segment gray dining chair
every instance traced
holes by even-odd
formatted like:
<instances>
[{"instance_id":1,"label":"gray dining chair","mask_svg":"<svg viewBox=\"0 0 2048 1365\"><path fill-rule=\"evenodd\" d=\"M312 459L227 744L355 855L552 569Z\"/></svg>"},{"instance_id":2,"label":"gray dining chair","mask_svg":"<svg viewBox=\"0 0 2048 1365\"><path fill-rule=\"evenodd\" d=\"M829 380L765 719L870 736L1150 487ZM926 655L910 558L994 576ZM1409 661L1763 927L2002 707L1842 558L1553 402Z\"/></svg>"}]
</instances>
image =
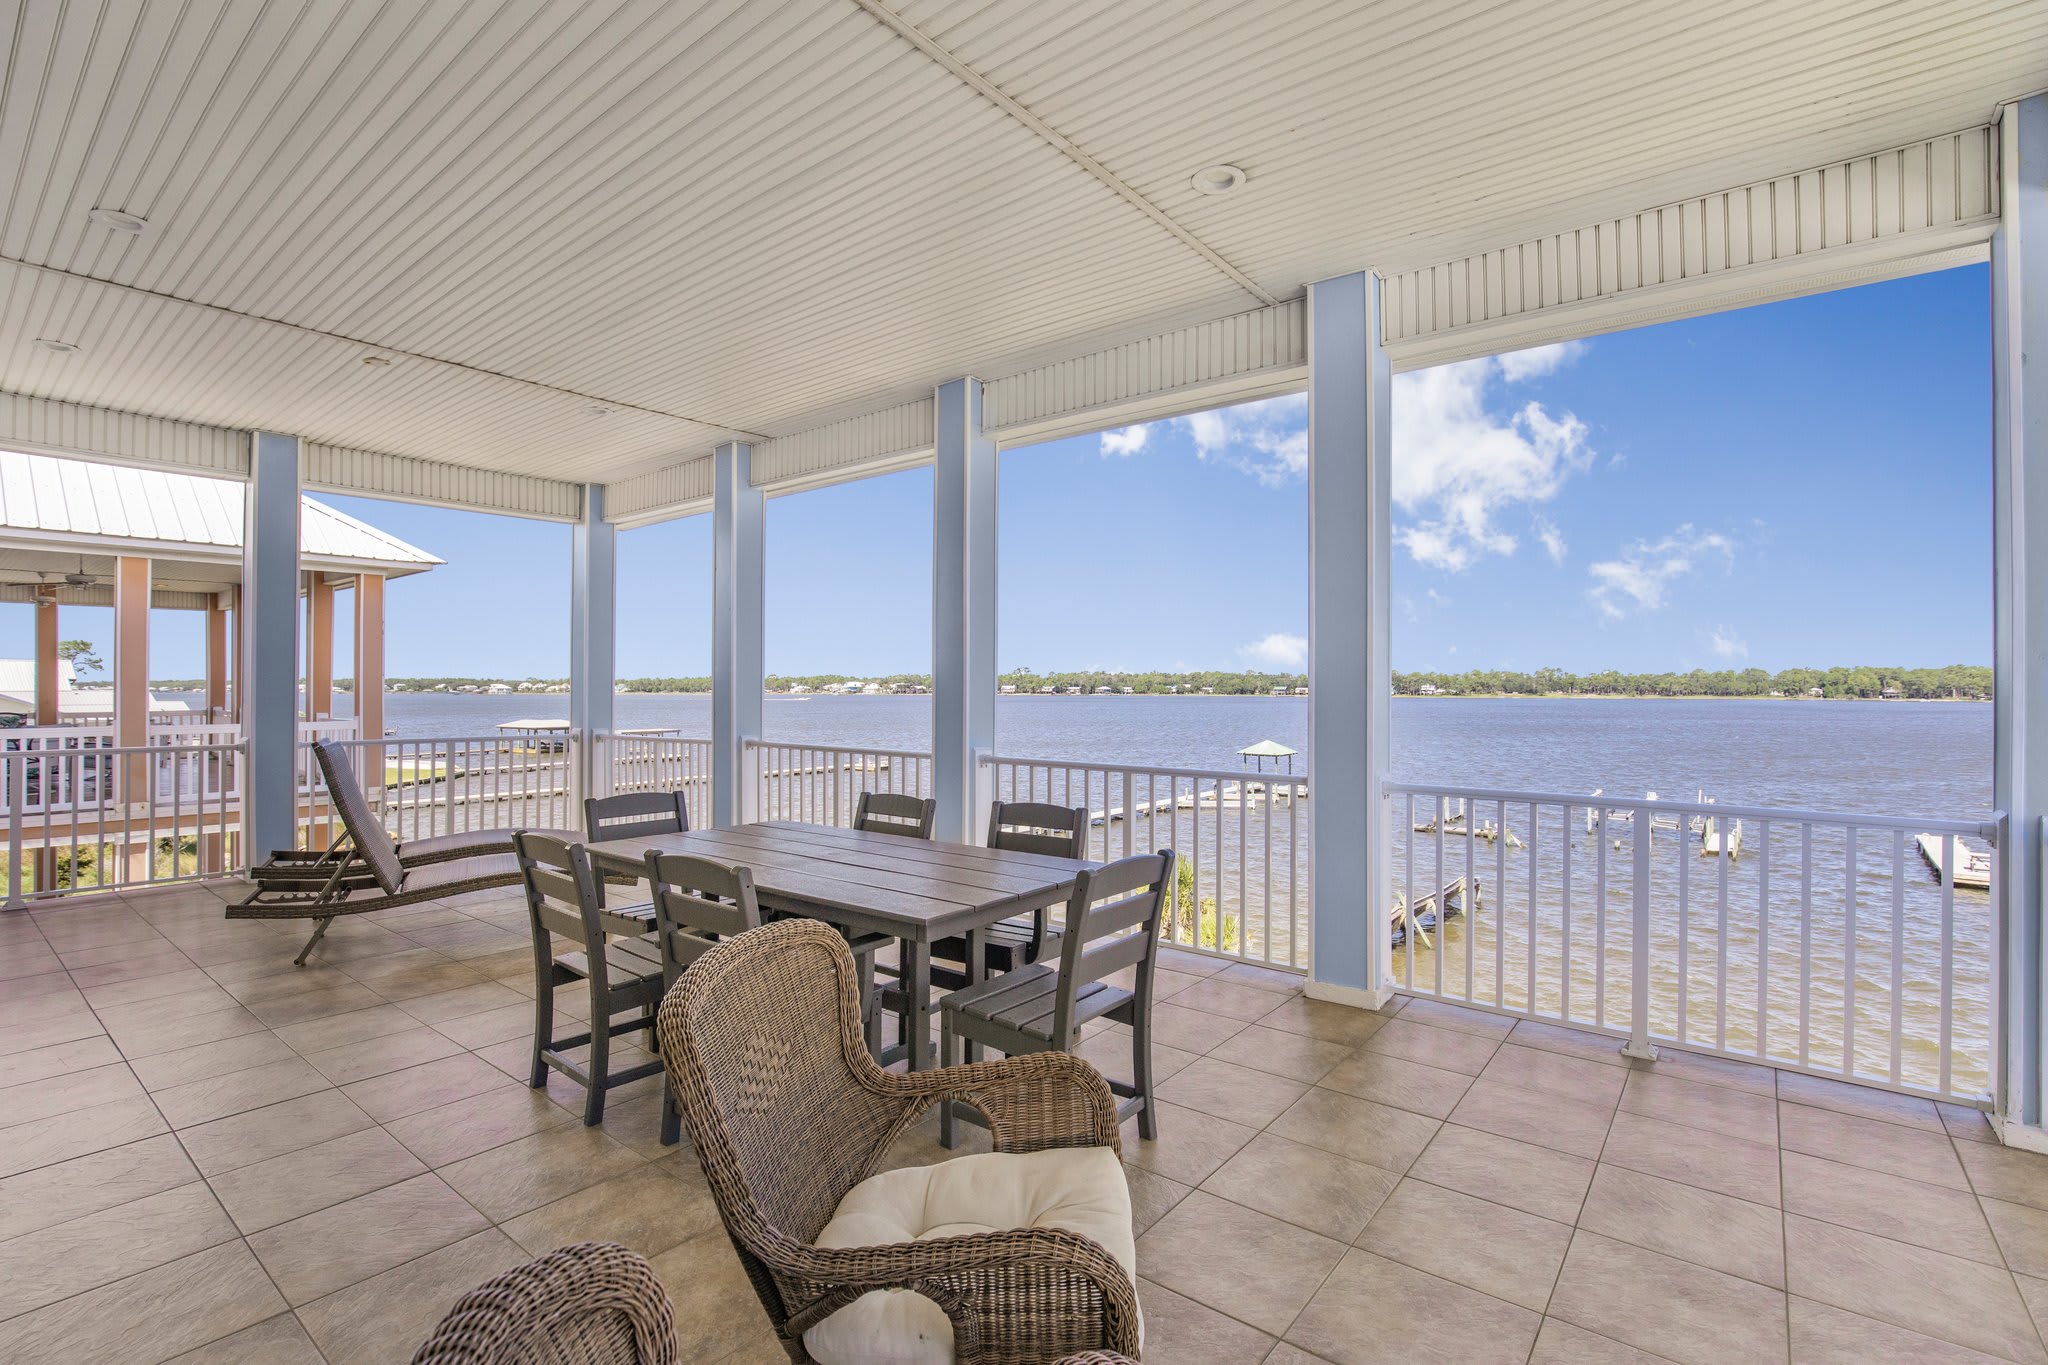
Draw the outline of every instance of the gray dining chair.
<instances>
[{"instance_id":1,"label":"gray dining chair","mask_svg":"<svg viewBox=\"0 0 2048 1365\"><path fill-rule=\"evenodd\" d=\"M1167 851L1130 857L1080 874L1067 906L1058 964L1035 963L947 994L940 1002L940 1065L955 1066L962 1043L981 1044L1011 1056L1052 1051L1075 1053L1085 1024L1105 1018L1132 1028L1134 1070L1130 1082L1104 1077L1119 1102L1119 1121L1136 1112L1141 1138L1156 1138L1151 1048L1154 975L1162 911L1174 885L1175 853ZM953 1147L954 1107L941 1108L941 1142ZM1129 986L1113 985L1105 978L1127 970Z\"/></svg>"},{"instance_id":2,"label":"gray dining chair","mask_svg":"<svg viewBox=\"0 0 2048 1365\"><path fill-rule=\"evenodd\" d=\"M934 800L901 793L862 791L857 803L851 828L859 831L890 834L929 840L932 836L936 805Z\"/></svg>"},{"instance_id":3,"label":"gray dining chair","mask_svg":"<svg viewBox=\"0 0 2048 1365\"><path fill-rule=\"evenodd\" d=\"M592 842L687 832L690 827L684 791L640 792L585 798L586 834Z\"/></svg>"},{"instance_id":4,"label":"gray dining chair","mask_svg":"<svg viewBox=\"0 0 2048 1365\"><path fill-rule=\"evenodd\" d=\"M660 956L664 996L688 967L720 943L763 924L750 868L733 866L696 856L655 850L647 852L645 877L652 888L656 945ZM665 1079L660 1141L673 1146L680 1138L681 1116L675 1098L672 1079Z\"/></svg>"},{"instance_id":5,"label":"gray dining chair","mask_svg":"<svg viewBox=\"0 0 2048 1365\"><path fill-rule=\"evenodd\" d=\"M588 1127L601 1123L607 1090L660 1072L659 1060L614 1072L609 1067L610 1043L615 1035L645 1030L650 1036L665 982L658 947L638 937L609 943L600 918L602 903L585 847L536 833L523 832L513 835L515 855L526 895L536 971L536 1020L529 1077L531 1088L545 1088L548 1068L558 1070L586 1089L584 1121ZM591 1025L583 1032L559 1037L554 1034L555 989L580 981L588 983ZM571 1060L566 1053L586 1044L590 1047L586 1064ZM557 953L554 938L568 939L571 951ZM638 1009L642 1017L618 1021L616 1015Z\"/></svg>"},{"instance_id":6,"label":"gray dining chair","mask_svg":"<svg viewBox=\"0 0 2048 1365\"><path fill-rule=\"evenodd\" d=\"M987 848L1079 859L1086 856L1085 839L1089 814L1086 806L1067 808L1047 802L993 802L986 841ZM1044 959L1058 950L1059 932L1050 924L1050 907L1042 906L1030 914L1002 920L977 934L982 947L983 976L1011 971ZM956 936L939 939L932 946L932 981L936 988L955 989L969 984L966 938Z\"/></svg>"}]
</instances>

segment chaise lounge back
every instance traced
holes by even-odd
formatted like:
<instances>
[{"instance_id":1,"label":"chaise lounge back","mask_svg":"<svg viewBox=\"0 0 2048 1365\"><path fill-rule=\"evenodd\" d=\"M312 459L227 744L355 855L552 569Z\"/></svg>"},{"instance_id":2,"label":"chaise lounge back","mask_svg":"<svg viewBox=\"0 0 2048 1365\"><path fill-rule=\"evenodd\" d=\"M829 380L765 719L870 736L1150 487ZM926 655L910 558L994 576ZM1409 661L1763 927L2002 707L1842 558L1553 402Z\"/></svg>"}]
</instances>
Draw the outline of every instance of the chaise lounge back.
<instances>
[{"instance_id":1,"label":"chaise lounge back","mask_svg":"<svg viewBox=\"0 0 2048 1365\"><path fill-rule=\"evenodd\" d=\"M517 884L521 878L512 846L513 828L475 830L402 842L394 841L375 814L345 750L334 741L320 740L311 745L334 809L343 822L344 833L325 850L281 850L249 872L255 887L242 901L227 908L228 919L315 919L315 931L294 962L302 966L334 918ZM574 843L582 837L574 830L533 831Z\"/></svg>"}]
</instances>

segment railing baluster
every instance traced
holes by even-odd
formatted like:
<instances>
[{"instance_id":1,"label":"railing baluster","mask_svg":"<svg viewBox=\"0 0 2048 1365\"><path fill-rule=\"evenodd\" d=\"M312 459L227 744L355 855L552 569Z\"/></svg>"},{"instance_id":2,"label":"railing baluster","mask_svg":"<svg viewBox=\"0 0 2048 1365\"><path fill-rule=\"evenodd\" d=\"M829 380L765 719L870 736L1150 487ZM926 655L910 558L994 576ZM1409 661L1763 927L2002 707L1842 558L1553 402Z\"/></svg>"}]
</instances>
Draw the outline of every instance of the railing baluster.
<instances>
[{"instance_id":1,"label":"railing baluster","mask_svg":"<svg viewBox=\"0 0 2048 1365\"><path fill-rule=\"evenodd\" d=\"M1940 999L1938 1048L1939 1092L1952 1094L1954 963L1954 880L1952 875L1941 875ZM1955 869L1960 840L1952 833L1942 835L1941 847L1943 869ZM1999 904L1995 892L1997 860L2001 850L1993 850L1994 865L1992 905ZM1999 1004L1994 992L1989 1019L1997 1020ZM1995 1054L1987 1068L1990 1075L1998 1074ZM1990 1033L1996 1035L1995 1026Z\"/></svg>"},{"instance_id":2,"label":"railing baluster","mask_svg":"<svg viewBox=\"0 0 2048 1365\"><path fill-rule=\"evenodd\" d=\"M1903 1016L1904 969L1906 954L1905 927L1905 831L1894 830L1892 877L1893 882L1890 1047L1889 1080L1898 1085L1902 1076L1904 1021Z\"/></svg>"},{"instance_id":3,"label":"railing baluster","mask_svg":"<svg viewBox=\"0 0 2048 1365\"><path fill-rule=\"evenodd\" d=\"M1845 929L1842 1057L1841 1075L1847 1079L1855 1074L1855 1042L1857 1001L1858 997L1856 967L1858 943L1857 831L1854 825L1846 827L1845 874Z\"/></svg>"},{"instance_id":4,"label":"railing baluster","mask_svg":"<svg viewBox=\"0 0 2048 1365\"><path fill-rule=\"evenodd\" d=\"M1756 999L1756 1054L1761 1058L1768 1057L1770 938L1770 870L1772 846L1770 821L1758 821L1759 860L1757 976Z\"/></svg>"},{"instance_id":5,"label":"railing baluster","mask_svg":"<svg viewBox=\"0 0 2048 1365\"><path fill-rule=\"evenodd\" d=\"M1803 1068L1810 1063L1811 1024L1811 990L1813 971L1812 950L1813 900L1812 892L1813 840L1813 825L1811 821L1801 821L1800 955L1801 962L1799 1014L1800 1026L1798 1061Z\"/></svg>"},{"instance_id":6,"label":"railing baluster","mask_svg":"<svg viewBox=\"0 0 2048 1365\"><path fill-rule=\"evenodd\" d=\"M1607 864L1609 808L1603 805L1597 813L1598 841L1595 852L1595 954L1594 1023L1596 1027L1605 1027L1608 897Z\"/></svg>"}]
</instances>

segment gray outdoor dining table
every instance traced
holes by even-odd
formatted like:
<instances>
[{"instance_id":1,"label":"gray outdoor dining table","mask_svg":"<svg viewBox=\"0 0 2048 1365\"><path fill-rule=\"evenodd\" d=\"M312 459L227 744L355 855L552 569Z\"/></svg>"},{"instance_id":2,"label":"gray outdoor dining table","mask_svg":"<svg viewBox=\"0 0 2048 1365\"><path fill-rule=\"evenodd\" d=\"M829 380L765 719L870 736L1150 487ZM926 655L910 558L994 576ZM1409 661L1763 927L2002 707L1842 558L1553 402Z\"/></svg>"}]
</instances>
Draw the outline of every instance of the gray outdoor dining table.
<instances>
[{"instance_id":1,"label":"gray outdoor dining table","mask_svg":"<svg viewBox=\"0 0 2048 1365\"><path fill-rule=\"evenodd\" d=\"M907 993L913 1022L907 1053L913 1071L935 1064L929 1026L931 944L954 935L968 938L967 968L970 979L980 979L979 932L1001 920L1065 902L1081 872L1099 866L1091 861L782 821L592 842L587 847L597 871L631 875L642 870L648 850L683 853L750 868L762 908L822 920L857 934L882 933L901 940L901 986Z\"/></svg>"}]
</instances>

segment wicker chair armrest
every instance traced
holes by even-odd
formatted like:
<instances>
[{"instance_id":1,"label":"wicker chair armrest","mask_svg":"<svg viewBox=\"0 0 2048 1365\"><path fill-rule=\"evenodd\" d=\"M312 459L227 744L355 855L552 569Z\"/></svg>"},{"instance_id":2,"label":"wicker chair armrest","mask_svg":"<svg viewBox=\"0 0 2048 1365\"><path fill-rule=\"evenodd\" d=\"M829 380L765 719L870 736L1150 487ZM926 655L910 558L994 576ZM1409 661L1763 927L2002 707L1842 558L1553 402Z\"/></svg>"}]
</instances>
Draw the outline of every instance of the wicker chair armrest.
<instances>
[{"instance_id":1,"label":"wicker chair armrest","mask_svg":"<svg viewBox=\"0 0 2048 1365\"><path fill-rule=\"evenodd\" d=\"M1099 1315L1105 1326L1103 1345L1123 1351L1136 1350L1138 1314L1135 1287L1121 1266L1097 1242L1064 1229L1035 1227L871 1247L815 1248L783 1240L763 1257L779 1272L806 1283L815 1293L793 1311L783 1330L794 1337L863 1293L888 1288L914 1290L938 1302L959 1329L965 1316L980 1337L1027 1335L1043 1326L1049 1305L1066 1305L1065 1310L1049 1316L1070 1323ZM1010 1305L1021 1322L1006 1332L1003 1320Z\"/></svg>"},{"instance_id":2,"label":"wicker chair armrest","mask_svg":"<svg viewBox=\"0 0 2048 1365\"><path fill-rule=\"evenodd\" d=\"M1105 1146L1122 1155L1116 1100L1097 1068L1070 1053L1046 1052L907 1074L882 1073L881 1084L887 1091L907 1099L963 1102L976 1107L988 1118L996 1151L1027 1152L1056 1147Z\"/></svg>"}]
</instances>

